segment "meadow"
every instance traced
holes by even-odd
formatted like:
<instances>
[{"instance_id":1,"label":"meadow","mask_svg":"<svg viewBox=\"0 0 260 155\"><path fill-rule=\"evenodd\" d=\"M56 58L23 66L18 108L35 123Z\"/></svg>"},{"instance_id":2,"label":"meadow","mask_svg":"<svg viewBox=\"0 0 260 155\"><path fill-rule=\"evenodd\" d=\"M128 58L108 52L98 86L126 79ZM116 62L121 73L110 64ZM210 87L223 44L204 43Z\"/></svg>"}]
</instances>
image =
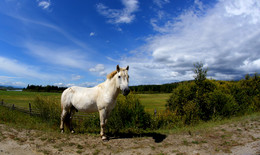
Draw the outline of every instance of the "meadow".
<instances>
[{"instance_id":1,"label":"meadow","mask_svg":"<svg viewBox=\"0 0 260 155\"><path fill-rule=\"evenodd\" d=\"M61 93L40 92L35 92L17 91L0 91L0 100L4 100L5 103L13 104L16 106L28 108L28 103L33 103L35 99L37 96L46 98L50 98L53 102L57 103L61 103L60 102ZM165 104L167 103L167 99L169 99L170 95L170 93L164 93L160 94L137 94L138 97L142 105L144 105L145 112L146 111L152 114L153 114L155 109L156 109L157 112L164 111L165 109Z\"/></svg>"},{"instance_id":2,"label":"meadow","mask_svg":"<svg viewBox=\"0 0 260 155\"><path fill-rule=\"evenodd\" d=\"M251 75L246 75L245 78L238 81L219 81L206 79L206 70L202 73L203 69L198 68L198 74L194 81L181 82L171 93L153 94L136 94L135 90L126 97L119 95L117 99L117 105L111 114L108 124L114 132L130 130L151 130L179 128L188 125L195 125L201 122L220 120L236 116L251 114L260 110L260 98L259 94L260 86L260 76L257 74ZM8 103L28 109L28 103L32 103L32 109L36 111L44 120L51 121L55 124L58 125L60 121L60 101L61 93L39 92L21 91L23 92L7 91L0 91L0 101L4 99L4 103ZM81 118L80 122L76 122L80 132L89 132L84 128L87 126L89 131L96 133L99 128L99 122L98 115L94 112L95 117L87 117ZM81 115L84 113L79 113L76 115ZM156 111L156 115L154 115L155 109Z\"/></svg>"},{"instance_id":3,"label":"meadow","mask_svg":"<svg viewBox=\"0 0 260 155\"><path fill-rule=\"evenodd\" d=\"M208 143L218 138L219 144L209 150L210 151L231 153L231 147L241 145L240 143L234 143L242 137L236 136L237 138L230 141L231 134L236 133L240 136L243 129L247 132L254 133L256 136L245 136L250 139L243 143L254 142L259 140L259 127L260 97L260 78L259 74L247 75L239 81L218 81L210 79L206 79L206 71L199 69L194 81L188 81L180 83L172 91L172 93L145 94L132 92L126 97L119 95L117 99L117 105L110 115L107 125L109 136L126 138L147 136L158 138L162 141L166 138L165 134L172 134L179 131L187 133L191 136L198 131L204 131L209 128L211 134L215 127L223 123L226 124L219 130L223 133L220 137L218 130L213 136L208 133L204 133L203 141L200 139L193 139L187 140L184 136L179 143L187 146ZM25 91L21 92L13 91L0 91L0 105L2 100L12 105L28 108L28 103L32 103L33 111L35 107L37 113L36 117L21 112L9 107L0 106L0 125L5 124L20 128L31 129L39 129L43 131L55 131L55 133L59 131L60 115L60 101L61 93L39 92L33 92ZM91 117L83 117L76 119L73 124L75 128L76 133L83 134L85 133L97 136L100 131L99 118L98 114L94 113ZM238 126L232 124L237 118L239 123L248 116L251 117ZM78 144L78 148L82 148L83 144ZM151 146L153 152L156 146ZM78 150L77 153L82 153L82 150ZM126 146L130 143L126 141ZM157 113L154 115L155 109ZM209 152L203 154L210 154Z\"/></svg>"},{"instance_id":4,"label":"meadow","mask_svg":"<svg viewBox=\"0 0 260 155\"><path fill-rule=\"evenodd\" d=\"M24 107L28 107L28 103L32 103L35 100L36 96L48 97L55 101L55 102L60 101L60 97L61 95L60 93L56 93L38 92L33 92L15 91L0 91L0 100L4 100L5 103L13 104L19 106Z\"/></svg>"}]
</instances>

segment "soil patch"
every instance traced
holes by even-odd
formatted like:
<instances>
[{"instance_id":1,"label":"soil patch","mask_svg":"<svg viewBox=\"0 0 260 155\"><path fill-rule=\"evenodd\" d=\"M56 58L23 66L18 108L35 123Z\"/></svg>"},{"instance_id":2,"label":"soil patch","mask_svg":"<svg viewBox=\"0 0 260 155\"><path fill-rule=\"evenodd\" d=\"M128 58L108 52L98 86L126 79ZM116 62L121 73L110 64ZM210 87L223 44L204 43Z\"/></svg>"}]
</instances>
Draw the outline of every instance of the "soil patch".
<instances>
[{"instance_id":1,"label":"soil patch","mask_svg":"<svg viewBox=\"0 0 260 155\"><path fill-rule=\"evenodd\" d=\"M57 132L46 132L35 130L16 129L0 123L0 154L18 155L53 154L70 154L68 155L75 154L75 155L82 154L128 154L166 154L191 155L198 154L202 155L213 154L229 154L240 155L238 154L256 155L260 154L260 121L258 117L257 119L249 119L238 122L235 122L218 126L210 129L184 132L173 134L160 134L156 133L140 134L121 134L111 137L109 141L103 142L99 136L96 136L84 134L61 134Z\"/></svg>"}]
</instances>

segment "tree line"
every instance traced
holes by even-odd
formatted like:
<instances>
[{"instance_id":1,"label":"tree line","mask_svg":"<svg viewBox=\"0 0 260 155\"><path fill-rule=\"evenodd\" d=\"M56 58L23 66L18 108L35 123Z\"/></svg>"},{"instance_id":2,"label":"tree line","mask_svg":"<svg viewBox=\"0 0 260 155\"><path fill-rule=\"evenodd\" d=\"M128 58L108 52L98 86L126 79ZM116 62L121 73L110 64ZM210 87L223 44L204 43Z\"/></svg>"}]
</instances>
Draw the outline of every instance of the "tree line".
<instances>
[{"instance_id":1,"label":"tree line","mask_svg":"<svg viewBox=\"0 0 260 155\"><path fill-rule=\"evenodd\" d=\"M61 87L50 85L45 86L39 85L30 85L28 84L26 88L23 89L23 91L36 92L53 92L60 93L64 91L67 87Z\"/></svg>"},{"instance_id":2,"label":"tree line","mask_svg":"<svg viewBox=\"0 0 260 155\"><path fill-rule=\"evenodd\" d=\"M177 83L175 83L159 85L144 85L134 86L130 86L130 90L136 93L171 93L173 89L177 87L179 83L183 83L181 82ZM39 85L27 85L27 87L23 89L23 91L38 92L55 92L59 93L64 91L67 87L61 87L50 85L45 86Z\"/></svg>"},{"instance_id":3,"label":"tree line","mask_svg":"<svg viewBox=\"0 0 260 155\"><path fill-rule=\"evenodd\" d=\"M175 83L168 84L156 85L142 85L134 86L130 86L130 90L136 93L149 93L147 94L154 93L171 93L173 89L174 89L181 83L183 82L177 82Z\"/></svg>"}]
</instances>

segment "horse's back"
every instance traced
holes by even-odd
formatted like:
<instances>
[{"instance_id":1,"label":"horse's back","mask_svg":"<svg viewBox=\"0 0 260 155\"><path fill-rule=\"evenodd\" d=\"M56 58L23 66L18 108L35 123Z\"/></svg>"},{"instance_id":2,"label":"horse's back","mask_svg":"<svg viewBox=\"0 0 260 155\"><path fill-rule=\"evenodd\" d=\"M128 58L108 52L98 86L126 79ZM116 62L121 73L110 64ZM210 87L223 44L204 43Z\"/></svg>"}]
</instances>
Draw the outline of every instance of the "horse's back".
<instances>
[{"instance_id":1,"label":"horse's back","mask_svg":"<svg viewBox=\"0 0 260 155\"><path fill-rule=\"evenodd\" d=\"M78 110L82 111L93 112L97 111L96 99L98 94L97 89L96 87L90 88L80 87L74 86L66 89L62 94L61 100L61 104L63 104L63 106L69 106L69 107L73 106Z\"/></svg>"}]
</instances>

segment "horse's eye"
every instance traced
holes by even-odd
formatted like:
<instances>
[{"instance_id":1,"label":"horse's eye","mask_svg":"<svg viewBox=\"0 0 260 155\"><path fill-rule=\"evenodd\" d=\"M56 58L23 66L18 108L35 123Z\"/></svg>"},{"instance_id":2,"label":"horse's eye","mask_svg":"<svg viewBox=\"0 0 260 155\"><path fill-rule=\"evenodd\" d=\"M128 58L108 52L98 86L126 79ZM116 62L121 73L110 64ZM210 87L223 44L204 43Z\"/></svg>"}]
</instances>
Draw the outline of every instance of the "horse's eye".
<instances>
[{"instance_id":1,"label":"horse's eye","mask_svg":"<svg viewBox=\"0 0 260 155\"><path fill-rule=\"evenodd\" d=\"M121 76L118 76L118 78L121 78Z\"/></svg>"}]
</instances>

